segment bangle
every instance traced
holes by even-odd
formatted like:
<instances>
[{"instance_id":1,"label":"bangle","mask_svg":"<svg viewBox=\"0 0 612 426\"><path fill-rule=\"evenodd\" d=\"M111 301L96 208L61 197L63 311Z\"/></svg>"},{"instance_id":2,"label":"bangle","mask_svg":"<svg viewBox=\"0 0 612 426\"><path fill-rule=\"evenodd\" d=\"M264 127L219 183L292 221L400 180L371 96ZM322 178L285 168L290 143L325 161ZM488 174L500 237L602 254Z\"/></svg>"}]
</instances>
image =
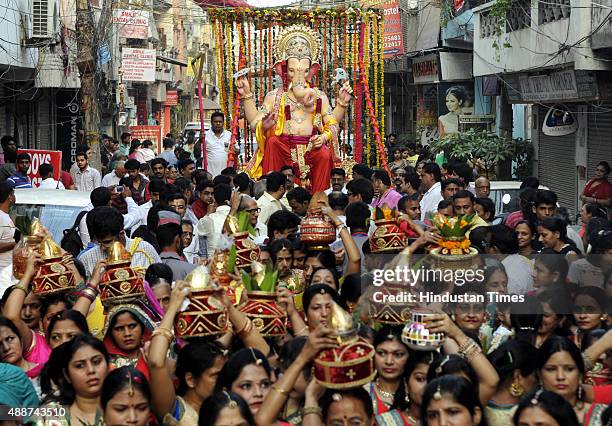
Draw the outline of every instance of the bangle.
<instances>
[{"instance_id":1,"label":"bangle","mask_svg":"<svg viewBox=\"0 0 612 426\"><path fill-rule=\"evenodd\" d=\"M240 334L244 332L247 327L250 320L247 318L242 327L239 328L241 329L234 329L234 333L236 334Z\"/></svg>"},{"instance_id":2,"label":"bangle","mask_svg":"<svg viewBox=\"0 0 612 426\"><path fill-rule=\"evenodd\" d=\"M585 371L589 371L593 369L594 365L594 363L590 356L585 352L582 352L582 356L584 364L585 370Z\"/></svg>"},{"instance_id":3,"label":"bangle","mask_svg":"<svg viewBox=\"0 0 612 426\"><path fill-rule=\"evenodd\" d=\"M320 407L315 406L312 406L308 407L304 407L302 414L302 416L310 415L311 414L315 414L321 417L322 415L322 411Z\"/></svg>"},{"instance_id":4,"label":"bangle","mask_svg":"<svg viewBox=\"0 0 612 426\"><path fill-rule=\"evenodd\" d=\"M96 296L98 295L100 291L98 287L91 284L92 283L87 283L85 287L93 292Z\"/></svg>"},{"instance_id":5,"label":"bangle","mask_svg":"<svg viewBox=\"0 0 612 426\"><path fill-rule=\"evenodd\" d=\"M309 330L309 327L308 326L304 326L302 329L295 333L296 336L301 335L304 331Z\"/></svg>"},{"instance_id":6,"label":"bangle","mask_svg":"<svg viewBox=\"0 0 612 426\"><path fill-rule=\"evenodd\" d=\"M247 322L243 328L243 329L236 333L239 337L243 339L245 338L252 332L253 328L253 324L251 320L247 320Z\"/></svg>"},{"instance_id":7,"label":"bangle","mask_svg":"<svg viewBox=\"0 0 612 426\"><path fill-rule=\"evenodd\" d=\"M344 108L346 108L350 105L347 103L345 103L341 102L338 98L336 101L336 104Z\"/></svg>"},{"instance_id":8,"label":"bangle","mask_svg":"<svg viewBox=\"0 0 612 426\"><path fill-rule=\"evenodd\" d=\"M17 284L12 287L15 289L22 290L26 295L26 297L29 293L29 291L27 287L21 284Z\"/></svg>"},{"instance_id":9,"label":"bangle","mask_svg":"<svg viewBox=\"0 0 612 426\"><path fill-rule=\"evenodd\" d=\"M96 299L97 298L97 294L93 293L92 289L86 288L79 292L79 296L87 298L89 301L93 303Z\"/></svg>"},{"instance_id":10,"label":"bangle","mask_svg":"<svg viewBox=\"0 0 612 426\"><path fill-rule=\"evenodd\" d=\"M168 328L164 327L160 327L153 331L152 335L152 339L153 338L158 335L160 335L166 338L169 342L170 344L174 339L174 335L173 331Z\"/></svg>"},{"instance_id":11,"label":"bangle","mask_svg":"<svg viewBox=\"0 0 612 426\"><path fill-rule=\"evenodd\" d=\"M272 389L281 395L287 397L289 396L289 391L284 390L279 387L273 384Z\"/></svg>"},{"instance_id":12,"label":"bangle","mask_svg":"<svg viewBox=\"0 0 612 426\"><path fill-rule=\"evenodd\" d=\"M245 100L252 99L254 98L254 94L252 93L250 93L241 97L241 100Z\"/></svg>"}]
</instances>

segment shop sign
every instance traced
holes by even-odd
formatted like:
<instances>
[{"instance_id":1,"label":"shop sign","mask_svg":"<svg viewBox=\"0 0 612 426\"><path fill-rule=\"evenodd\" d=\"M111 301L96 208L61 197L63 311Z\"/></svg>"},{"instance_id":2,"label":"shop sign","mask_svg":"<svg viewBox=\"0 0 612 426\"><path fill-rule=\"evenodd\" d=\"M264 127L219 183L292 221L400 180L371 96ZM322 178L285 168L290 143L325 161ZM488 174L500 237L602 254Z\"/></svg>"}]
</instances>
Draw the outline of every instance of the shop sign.
<instances>
[{"instance_id":1,"label":"shop sign","mask_svg":"<svg viewBox=\"0 0 612 426\"><path fill-rule=\"evenodd\" d=\"M157 148L157 153L160 153L162 148L162 130L161 126L145 125L140 125L138 126L130 126L129 131L131 135L132 139L146 140L147 139L152 141Z\"/></svg>"},{"instance_id":2,"label":"shop sign","mask_svg":"<svg viewBox=\"0 0 612 426\"><path fill-rule=\"evenodd\" d=\"M429 55L412 59L412 69L414 81L415 84L430 83L437 82L439 79L439 74L438 59L437 55Z\"/></svg>"},{"instance_id":3,"label":"shop sign","mask_svg":"<svg viewBox=\"0 0 612 426\"><path fill-rule=\"evenodd\" d=\"M30 155L30 165L27 174L31 181L33 186L39 187L42 180L39 171L40 164L49 164L53 166L53 177L56 181L60 179L62 160L62 151L41 150L31 149L18 149L16 153L20 154L24 153Z\"/></svg>"},{"instance_id":4,"label":"shop sign","mask_svg":"<svg viewBox=\"0 0 612 426\"><path fill-rule=\"evenodd\" d=\"M117 28L118 37L136 39L148 39L149 35L149 12L144 10L134 10L114 9L112 21Z\"/></svg>"},{"instance_id":5,"label":"shop sign","mask_svg":"<svg viewBox=\"0 0 612 426\"><path fill-rule=\"evenodd\" d=\"M523 99L532 101L573 99L578 97L578 91L575 74L573 70L565 70L547 74L532 76L528 76L524 75L519 78L520 86Z\"/></svg>"},{"instance_id":6,"label":"shop sign","mask_svg":"<svg viewBox=\"0 0 612 426\"><path fill-rule=\"evenodd\" d=\"M167 90L166 92L166 96L165 105L168 106L174 106L178 105L178 92L175 90Z\"/></svg>"},{"instance_id":7,"label":"shop sign","mask_svg":"<svg viewBox=\"0 0 612 426\"><path fill-rule=\"evenodd\" d=\"M122 77L124 81L130 81L153 82L155 81L156 62L156 53L155 49L140 49L123 47L122 52Z\"/></svg>"},{"instance_id":8,"label":"shop sign","mask_svg":"<svg viewBox=\"0 0 612 426\"><path fill-rule=\"evenodd\" d=\"M577 131L578 127L578 123L572 113L561 105L555 105L549 109L545 117L542 128L543 134L549 136L564 136L569 135Z\"/></svg>"}]
</instances>

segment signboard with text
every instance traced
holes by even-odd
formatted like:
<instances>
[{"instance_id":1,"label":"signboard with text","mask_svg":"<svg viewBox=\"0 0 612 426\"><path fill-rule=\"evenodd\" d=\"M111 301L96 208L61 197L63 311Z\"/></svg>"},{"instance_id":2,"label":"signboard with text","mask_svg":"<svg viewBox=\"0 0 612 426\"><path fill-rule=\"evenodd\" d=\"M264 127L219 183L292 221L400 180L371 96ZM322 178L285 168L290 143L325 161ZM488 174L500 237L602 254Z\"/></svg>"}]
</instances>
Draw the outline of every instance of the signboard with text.
<instances>
[{"instance_id":1,"label":"signboard with text","mask_svg":"<svg viewBox=\"0 0 612 426\"><path fill-rule=\"evenodd\" d=\"M39 168L41 164L52 164L54 173L53 179L60 180L62 156L62 151L41 150L29 149L19 149L16 153L25 153L29 155L31 160L30 163L30 167L28 170L28 174L33 186L38 187L42 179L41 178L39 172Z\"/></svg>"},{"instance_id":2,"label":"signboard with text","mask_svg":"<svg viewBox=\"0 0 612 426\"><path fill-rule=\"evenodd\" d=\"M144 10L136 10L114 9L112 21L117 28L117 33L119 37L138 39L148 39L149 35L149 12Z\"/></svg>"},{"instance_id":3,"label":"signboard with text","mask_svg":"<svg viewBox=\"0 0 612 426\"><path fill-rule=\"evenodd\" d=\"M178 92L175 90L167 90L166 92L166 96L165 105L170 106L174 106L178 105Z\"/></svg>"},{"instance_id":4,"label":"signboard with text","mask_svg":"<svg viewBox=\"0 0 612 426\"><path fill-rule=\"evenodd\" d=\"M159 154L162 148L162 126L154 126L142 125L140 126L131 126L129 130L132 139L139 139L141 142L148 139L152 141L156 150L156 153Z\"/></svg>"},{"instance_id":5,"label":"signboard with text","mask_svg":"<svg viewBox=\"0 0 612 426\"><path fill-rule=\"evenodd\" d=\"M432 83L439 81L439 75L438 56L434 53L433 55L429 55L413 58L412 63L412 69L414 81L415 84Z\"/></svg>"},{"instance_id":6,"label":"signboard with text","mask_svg":"<svg viewBox=\"0 0 612 426\"><path fill-rule=\"evenodd\" d=\"M131 81L154 82L155 80L156 62L156 53L155 49L145 49L129 48L123 47L122 52L122 63L121 67L123 75L122 77L124 81Z\"/></svg>"}]
</instances>

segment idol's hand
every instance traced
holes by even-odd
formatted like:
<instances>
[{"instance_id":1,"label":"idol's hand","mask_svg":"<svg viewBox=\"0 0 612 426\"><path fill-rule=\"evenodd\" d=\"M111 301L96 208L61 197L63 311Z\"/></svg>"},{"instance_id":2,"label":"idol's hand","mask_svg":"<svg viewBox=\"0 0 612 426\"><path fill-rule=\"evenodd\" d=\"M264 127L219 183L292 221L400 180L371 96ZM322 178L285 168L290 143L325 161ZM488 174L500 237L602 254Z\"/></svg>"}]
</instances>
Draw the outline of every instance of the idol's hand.
<instances>
[{"instance_id":1,"label":"idol's hand","mask_svg":"<svg viewBox=\"0 0 612 426\"><path fill-rule=\"evenodd\" d=\"M276 115L271 112L268 112L263 116L262 121L263 130L266 131L276 125L278 118Z\"/></svg>"},{"instance_id":2,"label":"idol's hand","mask_svg":"<svg viewBox=\"0 0 612 426\"><path fill-rule=\"evenodd\" d=\"M352 100L353 94L353 90L351 86L350 85L349 81L346 81L342 86L339 92L338 97L338 101L339 101L343 104L347 104Z\"/></svg>"},{"instance_id":3,"label":"idol's hand","mask_svg":"<svg viewBox=\"0 0 612 426\"><path fill-rule=\"evenodd\" d=\"M311 137L309 141L311 145L313 150L315 150L321 148L327 141L327 137L324 135L315 135Z\"/></svg>"},{"instance_id":4,"label":"idol's hand","mask_svg":"<svg viewBox=\"0 0 612 426\"><path fill-rule=\"evenodd\" d=\"M236 80L236 88L238 92L238 94L242 97L247 96L251 94L251 89L246 75L239 77Z\"/></svg>"}]
</instances>

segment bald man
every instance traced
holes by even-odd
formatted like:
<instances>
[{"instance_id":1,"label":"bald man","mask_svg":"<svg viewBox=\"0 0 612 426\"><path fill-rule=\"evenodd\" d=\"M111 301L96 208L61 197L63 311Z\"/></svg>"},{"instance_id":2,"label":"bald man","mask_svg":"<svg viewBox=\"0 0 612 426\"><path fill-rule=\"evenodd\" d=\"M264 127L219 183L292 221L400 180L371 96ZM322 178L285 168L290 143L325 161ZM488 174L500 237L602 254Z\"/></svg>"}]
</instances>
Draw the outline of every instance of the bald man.
<instances>
[{"instance_id":1,"label":"bald man","mask_svg":"<svg viewBox=\"0 0 612 426\"><path fill-rule=\"evenodd\" d=\"M475 193L477 197L482 198L488 198L490 194L491 190L491 186L490 182L487 177L482 176L478 178L477 178L475 182Z\"/></svg>"}]
</instances>

